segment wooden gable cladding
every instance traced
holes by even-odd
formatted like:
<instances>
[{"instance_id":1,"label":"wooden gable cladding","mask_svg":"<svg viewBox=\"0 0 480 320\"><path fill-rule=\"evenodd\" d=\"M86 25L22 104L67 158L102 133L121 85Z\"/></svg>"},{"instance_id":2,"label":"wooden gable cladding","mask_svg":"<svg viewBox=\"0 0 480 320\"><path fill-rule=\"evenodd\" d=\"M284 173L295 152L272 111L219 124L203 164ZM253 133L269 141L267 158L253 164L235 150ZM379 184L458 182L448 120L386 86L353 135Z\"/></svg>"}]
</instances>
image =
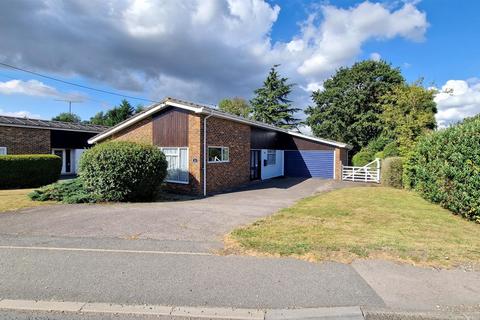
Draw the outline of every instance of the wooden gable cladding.
<instances>
[{"instance_id":1,"label":"wooden gable cladding","mask_svg":"<svg viewBox=\"0 0 480 320\"><path fill-rule=\"evenodd\" d=\"M184 110L172 107L153 116L153 141L154 145L165 147L184 147L188 146L188 118L189 112Z\"/></svg>"}]
</instances>

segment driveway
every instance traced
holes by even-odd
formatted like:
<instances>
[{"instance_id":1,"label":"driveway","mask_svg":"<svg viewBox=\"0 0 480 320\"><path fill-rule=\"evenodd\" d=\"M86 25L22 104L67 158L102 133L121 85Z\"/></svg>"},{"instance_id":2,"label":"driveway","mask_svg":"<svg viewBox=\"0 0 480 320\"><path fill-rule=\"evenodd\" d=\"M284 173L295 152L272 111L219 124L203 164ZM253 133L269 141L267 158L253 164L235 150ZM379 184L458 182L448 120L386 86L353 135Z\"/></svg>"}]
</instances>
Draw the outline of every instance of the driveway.
<instances>
[{"instance_id":1,"label":"driveway","mask_svg":"<svg viewBox=\"0 0 480 320\"><path fill-rule=\"evenodd\" d=\"M340 187L345 184L327 180L315 179L282 178L271 180L256 184L231 192L196 200L143 203L87 205L59 205L40 207L17 212L0 214L0 236L26 237L93 238L116 238L138 240L163 240L166 246L179 246L183 248L214 248L221 247L223 235L238 226L252 222L260 218L274 213L281 208L289 206L300 199L318 192Z\"/></svg>"}]
</instances>

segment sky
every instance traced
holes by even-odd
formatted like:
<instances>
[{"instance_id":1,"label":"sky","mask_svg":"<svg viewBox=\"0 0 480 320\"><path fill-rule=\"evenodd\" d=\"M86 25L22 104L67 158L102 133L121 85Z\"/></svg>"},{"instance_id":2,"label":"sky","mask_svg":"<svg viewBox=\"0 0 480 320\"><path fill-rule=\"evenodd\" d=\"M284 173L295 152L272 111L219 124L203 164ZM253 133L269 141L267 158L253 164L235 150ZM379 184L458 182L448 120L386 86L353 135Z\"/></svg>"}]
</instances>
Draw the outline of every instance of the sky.
<instances>
[{"instance_id":1,"label":"sky","mask_svg":"<svg viewBox=\"0 0 480 320\"><path fill-rule=\"evenodd\" d=\"M480 44L478 40L480 0L369 1L339 0L322 1L300 0L120 0L116 1L88 0L17 0L0 2L0 62L65 81L142 99L127 99L134 105L159 101L168 96L216 106L221 98L240 96L250 100L255 89L261 86L271 66L280 63L279 72L295 84L291 97L296 107L304 108L311 104L312 90L321 90L323 81L332 76L337 69L365 59L382 59L400 68L407 81L412 82L422 78L425 85L440 90L435 99L438 107L437 121L441 127L480 112ZM68 109L68 102L58 100L73 100L72 110L84 120L119 103L122 97L74 86L36 75L0 66L0 114L48 119Z\"/></svg>"}]
</instances>

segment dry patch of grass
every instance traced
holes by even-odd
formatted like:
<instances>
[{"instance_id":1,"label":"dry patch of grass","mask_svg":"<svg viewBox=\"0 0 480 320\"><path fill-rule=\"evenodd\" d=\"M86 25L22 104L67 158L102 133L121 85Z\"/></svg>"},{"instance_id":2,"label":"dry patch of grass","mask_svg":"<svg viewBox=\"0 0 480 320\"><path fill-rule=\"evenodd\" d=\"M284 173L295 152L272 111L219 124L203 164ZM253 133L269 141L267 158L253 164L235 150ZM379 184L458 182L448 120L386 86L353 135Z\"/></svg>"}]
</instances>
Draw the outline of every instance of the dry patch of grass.
<instances>
[{"instance_id":1,"label":"dry patch of grass","mask_svg":"<svg viewBox=\"0 0 480 320\"><path fill-rule=\"evenodd\" d=\"M412 192L382 187L376 188L356 187L333 191L304 199L291 208L284 209L272 216L255 222L248 226L234 230L226 239L226 252L242 253L258 255L292 256L314 261L329 260L348 262L360 258L377 258L388 259L416 264L443 267L469 266L477 264L480 260L480 225L465 220L436 205L431 204Z\"/></svg>"},{"instance_id":2,"label":"dry patch of grass","mask_svg":"<svg viewBox=\"0 0 480 320\"><path fill-rule=\"evenodd\" d=\"M15 210L51 204L56 202L48 201L43 202L39 201L33 201L28 197L28 193L29 193L35 189L15 189L11 190L0 190L0 213Z\"/></svg>"}]
</instances>

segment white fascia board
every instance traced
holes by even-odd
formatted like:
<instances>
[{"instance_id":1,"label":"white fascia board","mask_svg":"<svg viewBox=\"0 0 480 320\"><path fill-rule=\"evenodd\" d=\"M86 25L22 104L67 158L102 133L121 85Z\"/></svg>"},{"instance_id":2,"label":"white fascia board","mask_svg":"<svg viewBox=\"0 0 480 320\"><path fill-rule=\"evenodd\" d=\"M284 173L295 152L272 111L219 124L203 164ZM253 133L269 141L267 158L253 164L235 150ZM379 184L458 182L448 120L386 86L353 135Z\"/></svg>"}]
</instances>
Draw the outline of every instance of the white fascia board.
<instances>
[{"instance_id":1,"label":"white fascia board","mask_svg":"<svg viewBox=\"0 0 480 320\"><path fill-rule=\"evenodd\" d=\"M349 145L344 143L330 141L315 137L310 136L295 132L288 131L289 134L302 138L307 139L318 142L323 143L329 145L336 146L342 148L349 148Z\"/></svg>"}]
</instances>

